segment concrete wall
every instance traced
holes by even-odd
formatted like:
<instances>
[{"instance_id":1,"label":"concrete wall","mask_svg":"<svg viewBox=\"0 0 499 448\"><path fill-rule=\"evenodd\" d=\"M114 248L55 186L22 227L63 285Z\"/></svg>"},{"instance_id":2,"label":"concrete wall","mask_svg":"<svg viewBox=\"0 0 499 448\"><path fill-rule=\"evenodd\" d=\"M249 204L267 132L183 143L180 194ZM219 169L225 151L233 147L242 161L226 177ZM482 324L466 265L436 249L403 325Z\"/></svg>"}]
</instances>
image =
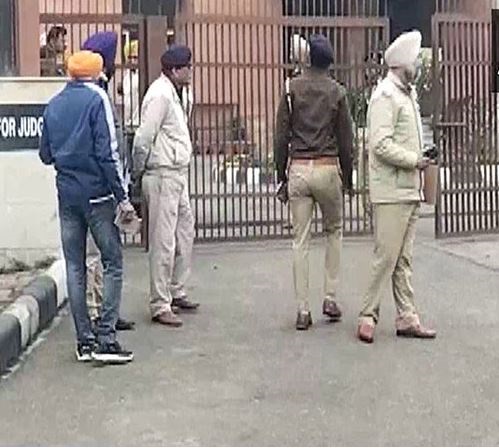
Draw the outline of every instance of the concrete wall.
<instances>
[{"instance_id":1,"label":"concrete wall","mask_svg":"<svg viewBox=\"0 0 499 448\"><path fill-rule=\"evenodd\" d=\"M60 251L60 241L54 169L43 165L38 158L38 151L0 151L0 210L2 210L0 221L0 268L8 264L10 258L31 264L48 255L58 255ZM0 104L44 103L65 85L65 80L44 79L0 78Z\"/></svg>"}]
</instances>

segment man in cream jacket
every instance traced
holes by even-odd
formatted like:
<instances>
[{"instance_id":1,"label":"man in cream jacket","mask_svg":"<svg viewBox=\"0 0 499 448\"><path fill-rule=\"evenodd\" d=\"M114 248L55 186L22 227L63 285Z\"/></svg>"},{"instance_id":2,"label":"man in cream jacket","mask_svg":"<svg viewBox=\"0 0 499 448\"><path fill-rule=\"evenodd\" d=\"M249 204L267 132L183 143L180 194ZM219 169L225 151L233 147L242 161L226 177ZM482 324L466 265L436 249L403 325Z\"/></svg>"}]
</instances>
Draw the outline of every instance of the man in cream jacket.
<instances>
[{"instance_id":1,"label":"man in cream jacket","mask_svg":"<svg viewBox=\"0 0 499 448\"><path fill-rule=\"evenodd\" d=\"M359 319L358 338L367 343L373 342L375 326L379 318L382 288L391 280L397 313L396 334L401 337L434 338L437 333L421 325L415 303L412 282L412 257L420 199L420 171L431 162L422 156L422 126L415 92L411 84L416 76L418 55L421 47L421 35L418 30L400 35L385 52L385 61L389 68L388 75L376 88L371 98L367 120L369 143L369 176L370 198L374 208L375 232L375 244L372 274Z\"/></svg>"},{"instance_id":2,"label":"man in cream jacket","mask_svg":"<svg viewBox=\"0 0 499 448\"><path fill-rule=\"evenodd\" d=\"M188 117L191 106L185 103L185 89L190 85L192 73L190 48L182 45L173 45L161 57L162 74L150 86L143 100L141 112L141 124L134 139L134 174L142 174L142 186L149 213L149 225L150 299L150 309L153 321L163 325L177 327L182 325L182 321L174 311L178 310L194 311L200 304L189 301L184 287L190 272L194 230L194 220L190 204L188 188L188 170L192 154L192 146L188 125Z\"/></svg>"}]
</instances>

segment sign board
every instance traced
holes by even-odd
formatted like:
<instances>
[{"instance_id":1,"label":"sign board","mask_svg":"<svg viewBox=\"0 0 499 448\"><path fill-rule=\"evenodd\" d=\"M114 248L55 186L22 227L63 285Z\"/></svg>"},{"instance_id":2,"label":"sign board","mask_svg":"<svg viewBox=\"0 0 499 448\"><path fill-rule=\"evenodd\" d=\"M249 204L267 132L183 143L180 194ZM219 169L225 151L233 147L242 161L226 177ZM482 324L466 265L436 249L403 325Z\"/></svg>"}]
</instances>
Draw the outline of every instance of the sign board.
<instances>
[{"instance_id":1,"label":"sign board","mask_svg":"<svg viewBox=\"0 0 499 448\"><path fill-rule=\"evenodd\" d=\"M45 108L45 104L0 104L0 151L25 150L37 150L39 147L39 143L43 127L43 115Z\"/></svg>"}]
</instances>

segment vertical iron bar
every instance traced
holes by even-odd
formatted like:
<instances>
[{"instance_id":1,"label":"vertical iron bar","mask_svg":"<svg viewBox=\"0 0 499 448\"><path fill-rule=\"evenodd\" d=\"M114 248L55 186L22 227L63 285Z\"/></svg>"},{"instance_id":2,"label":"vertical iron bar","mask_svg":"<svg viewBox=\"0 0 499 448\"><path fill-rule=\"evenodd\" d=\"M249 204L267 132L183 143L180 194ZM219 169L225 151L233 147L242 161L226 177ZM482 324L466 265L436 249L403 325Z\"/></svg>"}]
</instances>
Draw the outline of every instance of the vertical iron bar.
<instances>
[{"instance_id":1,"label":"vertical iron bar","mask_svg":"<svg viewBox=\"0 0 499 448\"><path fill-rule=\"evenodd\" d=\"M193 21L190 23L186 22L185 27L186 32L191 27L193 46L197 51L194 52L193 77L192 87L193 91L193 102L192 133L195 144L196 151L193 156L194 160L193 166L194 176L194 180L193 184L194 188L195 232L196 240L201 238L199 226L200 222L200 211L199 203L200 199L204 202L204 196L200 198L199 189L199 179L200 175L199 168L199 158L202 154L204 149L203 142L203 113L202 104L203 94L202 59L202 48L199 30L199 25ZM199 90L194 89L199 85Z\"/></svg>"},{"instance_id":2,"label":"vertical iron bar","mask_svg":"<svg viewBox=\"0 0 499 448\"><path fill-rule=\"evenodd\" d=\"M210 87L204 70L210 70L207 68L208 54L208 43L209 37L208 28L208 24L202 23L198 24L201 36L200 42L201 56L200 60L201 74L201 82L200 86L202 95L201 99L202 103L201 130L202 130L201 134L202 148L201 152L202 194L202 198L203 218L202 222L203 234L203 239L207 239L207 225L206 221L207 217L207 205L211 207L211 198L206 195L206 156L208 155L209 147L209 139L206 130L207 126L209 126L209 118L207 115L209 104L206 93L209 92ZM206 127L206 122L208 119L208 124Z\"/></svg>"},{"instance_id":3,"label":"vertical iron bar","mask_svg":"<svg viewBox=\"0 0 499 448\"><path fill-rule=\"evenodd\" d=\"M242 98L241 85L241 79L240 72L241 68L240 51L240 44L243 39L241 32L241 22L238 20L236 24L236 34L235 38L236 54L235 61L236 59L236 86L238 110L238 124L242 127L244 122L241 98ZM242 210L243 206L242 199L242 192L239 184L236 184L237 179L234 178L234 158L235 154L231 154L231 172L233 185L237 187L238 195L239 221L239 237L243 238L243 225ZM237 3L236 13L237 17L240 17L240 4ZM240 149L246 142L242 142L239 146ZM239 159L241 160L241 156L239 155Z\"/></svg>"},{"instance_id":4,"label":"vertical iron bar","mask_svg":"<svg viewBox=\"0 0 499 448\"><path fill-rule=\"evenodd\" d=\"M442 130L434 125L440 120L441 90L442 90L440 73L441 71L441 63L439 59L440 40L439 23L436 18L436 16L432 16L432 56L433 64L432 81L433 91L435 98L435 103L433 119L433 126L436 134L434 138L435 142L437 143L440 154L440 167L438 179L438 194L435 209L435 234L437 238L441 237L442 233L441 218L442 220L442 172L445 173L445 156L442 145L442 140L441 138Z\"/></svg>"},{"instance_id":5,"label":"vertical iron bar","mask_svg":"<svg viewBox=\"0 0 499 448\"><path fill-rule=\"evenodd\" d=\"M479 155L478 162L481 172L483 171L482 185L485 189L484 194L484 210L485 214L486 230L489 231L493 229L492 216L492 189L490 184L491 172L490 170L491 166L488 153L489 149L486 135L490 132L487 128L488 100L490 92L487 85L487 73L485 64L489 57L487 45L490 37L486 32L486 23L481 20L476 25L479 31L479 54L477 60L480 72L480 96L477 100L477 104L481 113L480 126L479 132L481 145L484 149L483 154Z\"/></svg>"},{"instance_id":6,"label":"vertical iron bar","mask_svg":"<svg viewBox=\"0 0 499 448\"><path fill-rule=\"evenodd\" d=\"M216 131L216 106L213 102L213 94L215 93L212 85L213 77L213 68L215 64L213 64L213 42L211 37L216 31L216 24L208 23L207 26L207 61L208 73L207 77L208 89L208 123L209 128L208 135L210 152L209 150L208 164L209 194L210 199L209 206L209 220L210 240L214 240L214 231L215 227L214 216L214 207L216 199L214 198L213 185L213 152L215 149L215 155L218 159L218 146L214 148L213 127L213 114L215 114L215 133Z\"/></svg>"},{"instance_id":7,"label":"vertical iron bar","mask_svg":"<svg viewBox=\"0 0 499 448\"><path fill-rule=\"evenodd\" d=\"M231 20L228 25L228 55L227 62L229 69L229 94L231 110L231 115L232 121L230 122L237 125L237 107L234 108L235 103L234 96L234 68L234 64L233 44L232 46L235 37L233 23ZM236 224L235 209L235 194L234 190L233 173L232 175L230 191L231 205L232 209L231 210L232 238L236 238L236 233L235 228ZM237 129L237 134L231 134L231 140L238 139L230 145L236 148L239 143L239 129ZM233 2L229 1L229 15L232 16L234 15L232 10ZM225 185L227 190L228 179L227 175L225 175ZM224 165L226 170L228 165L226 158ZM232 125L233 133L236 126ZM230 159L230 152L229 154L229 161ZM228 220L228 213L227 218Z\"/></svg>"},{"instance_id":8,"label":"vertical iron bar","mask_svg":"<svg viewBox=\"0 0 499 448\"><path fill-rule=\"evenodd\" d=\"M481 83L480 74L480 67L473 61L477 60L480 54L481 46L479 29L476 22L472 22L470 25L473 30L473 51L471 60L473 63L475 77L475 81L473 91L473 107L477 106L480 102L480 94L481 90L480 81ZM483 189L478 187L479 207L479 230L482 231L486 228L486 216L483 208L487 206L484 204ZM476 117L479 123L475 123L475 127L479 130L480 122L480 114Z\"/></svg>"},{"instance_id":9,"label":"vertical iron bar","mask_svg":"<svg viewBox=\"0 0 499 448\"><path fill-rule=\"evenodd\" d=\"M272 75L270 88L272 97L271 120L271 126L273 139L272 144L275 142L275 116L277 108L276 100L276 96L278 97L281 91L282 65L282 48L279 44L283 38L284 32L283 34L284 27L280 25L276 22L271 25L271 41L270 63L272 68L271 71ZM274 193L272 196L273 229L273 235L278 235L277 220L277 201ZM275 160L273 156L273 164L275 164ZM275 171L273 169L273 175L275 175Z\"/></svg>"},{"instance_id":10,"label":"vertical iron bar","mask_svg":"<svg viewBox=\"0 0 499 448\"><path fill-rule=\"evenodd\" d=\"M214 88L209 90L213 90L214 97L215 129L215 137L216 151L215 160L217 170L220 165L220 159L226 157L220 155L220 151L225 152L224 140L220 141L221 127L224 134L225 130L225 105L224 98L220 99L220 93L225 94L222 86L222 93L220 87L219 69L220 65L219 56L219 48L220 24L217 23L213 25L214 42L212 43L214 55L213 65L214 77ZM215 232L216 229L216 238L221 239L221 230L226 217L221 215L221 201L220 180L220 176L216 176L216 203L217 207L216 220L217 225L212 227ZM216 10L220 4L219 0L216 0L215 4ZM215 180L213 177L212 182ZM213 169L210 171L213 173Z\"/></svg>"},{"instance_id":11,"label":"vertical iron bar","mask_svg":"<svg viewBox=\"0 0 499 448\"><path fill-rule=\"evenodd\" d=\"M490 84L489 93L490 91L489 114L489 144L488 146L493 153L493 159L491 162L493 169L493 187L494 193L493 197L494 201L494 229L499 229L499 197L498 160L497 117L497 98L498 94L492 91L492 84ZM494 68L492 66L491 53L495 48L497 41L495 37L490 50L488 53L488 63L487 67L491 75ZM489 35L492 35L492 27L490 23L488 26L489 30ZM489 83L491 83L492 76L489 77Z\"/></svg>"},{"instance_id":12,"label":"vertical iron bar","mask_svg":"<svg viewBox=\"0 0 499 448\"><path fill-rule=\"evenodd\" d=\"M251 151L251 155L248 159L248 165L245 178L247 191L250 186L250 182L248 182L248 175L251 168L251 173L253 173L256 142L255 117L255 96L257 93L255 90L256 79L255 74L254 39L257 35L255 32L255 26L253 22L249 26L249 36L248 41L249 49L247 70L250 72L249 97L250 105L249 110L250 114L251 136L252 147ZM252 213L253 229L252 237L256 237L256 198L255 185L251 184Z\"/></svg>"},{"instance_id":13,"label":"vertical iron bar","mask_svg":"<svg viewBox=\"0 0 499 448\"><path fill-rule=\"evenodd\" d=\"M458 49L458 56L460 72L459 75L459 88L460 96L464 97L466 91L467 73L469 65L468 59L466 58L465 51L465 44L464 46L467 26L464 22L458 25L457 41ZM475 186L474 179L474 169L469 160L466 166L465 174L466 182L468 187L465 196L465 206L464 204L466 219L465 231L472 231L472 209L471 198L472 190ZM471 152L471 159L474 160L474 152L472 148L468 148L468 156ZM466 110L463 110L462 119L461 121L466 121Z\"/></svg>"},{"instance_id":14,"label":"vertical iron bar","mask_svg":"<svg viewBox=\"0 0 499 448\"><path fill-rule=\"evenodd\" d=\"M265 67L265 55L262 54L262 47L261 42L265 37L264 31L266 26L258 23L257 28L256 68L257 66L257 106L258 128L259 166L255 167L255 171L253 174L253 181L255 181L255 177L257 174L256 185L258 186L259 216L260 223L259 226L259 236L263 236L265 223L268 217L263 215L263 202L266 198L264 195L264 186L262 183L263 168L266 167L266 160L268 159L263 157L263 147L262 130L263 126L262 107L262 67ZM267 99L263 97L263 101L267 102Z\"/></svg>"},{"instance_id":15,"label":"vertical iron bar","mask_svg":"<svg viewBox=\"0 0 499 448\"><path fill-rule=\"evenodd\" d=\"M482 51L478 63L480 64L482 73L482 92L483 98L480 103L485 105L483 112L482 122L483 136L483 143L485 150L484 158L482 160L483 169L486 174L485 181L485 187L487 188L486 203L488 210L488 231L495 229L494 223L493 208L492 165L489 142L490 127L488 125L488 118L490 111L489 106L490 102L491 90L488 81L490 78L487 68L487 63L490 59L490 33L487 28L487 23L483 21L479 21L479 26L481 30Z\"/></svg>"},{"instance_id":16,"label":"vertical iron bar","mask_svg":"<svg viewBox=\"0 0 499 448\"><path fill-rule=\"evenodd\" d=\"M449 218L450 230L451 233L455 233L454 216L455 218L455 196L457 194L452 192L452 188L457 188L457 184L454 173L455 156L454 152L455 148L454 130L449 127L449 174L451 191L449 194L450 210ZM444 111L448 108L453 92L453 79L452 54L450 46L451 37L450 34L450 24L447 20L445 23L445 37L444 46L446 54L447 88L447 99ZM447 115L449 116L449 121L453 121L454 115L451 110Z\"/></svg>"},{"instance_id":17,"label":"vertical iron bar","mask_svg":"<svg viewBox=\"0 0 499 448\"><path fill-rule=\"evenodd\" d=\"M266 147L265 156L265 164L266 182L264 196L265 194L266 216L267 223L266 226L266 237L270 235L271 222L270 205L270 182L273 177L274 170L273 163L271 166L270 159L271 154L270 151L271 146L270 142L271 122L269 118L269 85L270 81L269 76L273 76L273 69L269 60L268 43L272 26L267 24L264 27L263 45L265 70L264 71L264 99L265 103L264 107L265 123L265 133L264 142ZM272 15L268 14L268 18ZM271 43L273 45L272 40Z\"/></svg>"}]
</instances>

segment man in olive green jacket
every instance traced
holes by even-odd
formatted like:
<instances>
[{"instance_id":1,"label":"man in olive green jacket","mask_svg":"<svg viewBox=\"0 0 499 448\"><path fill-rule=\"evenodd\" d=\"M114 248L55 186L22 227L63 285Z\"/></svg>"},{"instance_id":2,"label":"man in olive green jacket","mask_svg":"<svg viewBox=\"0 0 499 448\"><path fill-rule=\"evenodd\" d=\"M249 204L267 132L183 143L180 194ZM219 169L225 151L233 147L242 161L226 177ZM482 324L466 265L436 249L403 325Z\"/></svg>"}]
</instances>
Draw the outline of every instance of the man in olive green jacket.
<instances>
[{"instance_id":1,"label":"man in olive green jacket","mask_svg":"<svg viewBox=\"0 0 499 448\"><path fill-rule=\"evenodd\" d=\"M431 162L422 155L422 126L415 92L411 86L417 71L417 62L421 44L421 34L417 31L403 34L392 43L385 53L385 60L390 69L386 78L378 85L371 98L367 117L369 157L369 182L371 202L374 207L375 231L375 244L372 274L359 320L358 335L360 340L369 343L374 341L374 329L378 321L383 286L391 279L394 297L397 310L396 328L398 337L435 338L436 332L421 325L414 301L414 292L412 286L412 254L419 209L421 170Z\"/></svg>"}]
</instances>

